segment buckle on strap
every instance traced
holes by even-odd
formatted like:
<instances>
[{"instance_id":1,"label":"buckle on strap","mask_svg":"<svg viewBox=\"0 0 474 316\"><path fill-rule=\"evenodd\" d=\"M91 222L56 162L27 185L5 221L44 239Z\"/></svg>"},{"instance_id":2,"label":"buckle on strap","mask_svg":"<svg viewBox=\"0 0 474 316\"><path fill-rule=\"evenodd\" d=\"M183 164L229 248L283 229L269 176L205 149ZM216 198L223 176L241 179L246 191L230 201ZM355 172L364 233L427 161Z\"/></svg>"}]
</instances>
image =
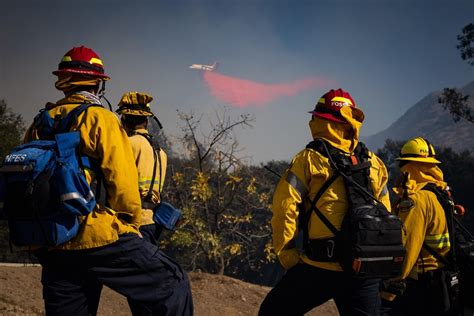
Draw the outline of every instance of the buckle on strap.
<instances>
[{"instance_id":1,"label":"buckle on strap","mask_svg":"<svg viewBox=\"0 0 474 316\"><path fill-rule=\"evenodd\" d=\"M146 201L145 198L142 198L142 209L154 209L154 208L157 204L154 203L149 201Z\"/></svg>"},{"instance_id":2,"label":"buckle on strap","mask_svg":"<svg viewBox=\"0 0 474 316\"><path fill-rule=\"evenodd\" d=\"M335 241L333 240L329 240L327 241L328 245L327 250L327 254L328 258L333 258L335 245Z\"/></svg>"},{"instance_id":3,"label":"buckle on strap","mask_svg":"<svg viewBox=\"0 0 474 316\"><path fill-rule=\"evenodd\" d=\"M305 246L304 252L308 258L314 261L323 262L337 262L336 253L336 241L334 237L333 238L323 239L315 239L309 240Z\"/></svg>"}]
</instances>

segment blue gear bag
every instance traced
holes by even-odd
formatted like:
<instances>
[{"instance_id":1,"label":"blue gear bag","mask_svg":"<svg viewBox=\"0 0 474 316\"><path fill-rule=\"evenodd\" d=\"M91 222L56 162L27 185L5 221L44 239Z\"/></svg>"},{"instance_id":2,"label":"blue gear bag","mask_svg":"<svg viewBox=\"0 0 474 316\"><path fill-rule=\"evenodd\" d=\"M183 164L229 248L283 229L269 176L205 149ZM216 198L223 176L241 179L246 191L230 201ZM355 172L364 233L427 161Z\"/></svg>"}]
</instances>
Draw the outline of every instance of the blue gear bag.
<instances>
[{"instance_id":1,"label":"blue gear bag","mask_svg":"<svg viewBox=\"0 0 474 316\"><path fill-rule=\"evenodd\" d=\"M154 222L160 225L168 230L174 230L177 223L180 219L182 215L181 210L176 208L169 203L165 202L160 202L153 210L154 214L153 217Z\"/></svg>"},{"instance_id":2,"label":"blue gear bag","mask_svg":"<svg viewBox=\"0 0 474 316\"><path fill-rule=\"evenodd\" d=\"M3 164L0 168L0 213L2 218L8 220L11 242L18 246L55 246L60 245L70 240L77 235L79 228L79 217L89 214L94 209L96 202L94 195L86 179L82 168L87 165L88 161L87 157L78 157L78 146L80 142L80 131L70 131L72 124L76 122L78 116L93 104L82 104L69 112L63 119L52 119L47 110L42 110L35 118L34 123L41 139L32 141L14 148L5 158Z\"/></svg>"}]
</instances>

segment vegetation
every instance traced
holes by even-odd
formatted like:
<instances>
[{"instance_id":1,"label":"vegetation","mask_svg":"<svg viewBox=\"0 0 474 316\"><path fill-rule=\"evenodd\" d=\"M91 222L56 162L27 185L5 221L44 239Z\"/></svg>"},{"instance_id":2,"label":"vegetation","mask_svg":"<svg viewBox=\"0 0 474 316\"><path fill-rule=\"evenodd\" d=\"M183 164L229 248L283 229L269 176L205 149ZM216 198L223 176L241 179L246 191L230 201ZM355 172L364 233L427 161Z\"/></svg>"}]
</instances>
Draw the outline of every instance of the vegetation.
<instances>
[{"instance_id":1,"label":"vegetation","mask_svg":"<svg viewBox=\"0 0 474 316\"><path fill-rule=\"evenodd\" d=\"M3 161L4 158L12 148L20 144L24 130L24 122L22 116L13 112L7 105L6 101L0 98L0 139L2 140L0 143L0 161ZM25 253L12 247L9 242L7 222L0 219L0 261L5 262L11 261L18 262L26 262L30 261L30 257Z\"/></svg>"},{"instance_id":2,"label":"vegetation","mask_svg":"<svg viewBox=\"0 0 474 316\"><path fill-rule=\"evenodd\" d=\"M470 65L474 65L474 45L473 47L474 39L474 24L470 23L463 28L462 33L463 34L458 35L457 40L458 38L459 43L457 46L461 53L461 57L463 60L467 60Z\"/></svg>"},{"instance_id":3,"label":"vegetation","mask_svg":"<svg viewBox=\"0 0 474 316\"><path fill-rule=\"evenodd\" d=\"M243 158L239 156L240 146L234 134L236 128L252 127L253 118L248 115L242 115L237 119L231 119L225 110L214 112L214 117L203 123L203 117L177 112L181 122L182 134L174 145L182 148L180 156L171 155L163 199L182 209L184 217L178 230L167 238L163 238L162 246L189 270L199 270L211 273L233 275L245 279L256 281L266 274L270 279L274 269L274 255L271 248L270 207L272 191L278 180L276 176L271 174L261 166L250 166L245 163ZM287 166L287 162L270 162L272 170L280 172ZM203 130L204 125L209 126L208 131Z\"/></svg>"},{"instance_id":4,"label":"vegetation","mask_svg":"<svg viewBox=\"0 0 474 316\"><path fill-rule=\"evenodd\" d=\"M442 105L445 110L449 110L455 122L457 122L462 118L474 123L474 118L471 112L473 106L472 102L469 98L469 95L464 95L455 88L445 88L441 96L439 97L438 102ZM457 36L458 43L457 47L461 54L461 58L466 61L472 66L474 66L474 24L470 23L464 27L461 34Z\"/></svg>"},{"instance_id":5,"label":"vegetation","mask_svg":"<svg viewBox=\"0 0 474 316\"><path fill-rule=\"evenodd\" d=\"M249 165L240 154L241 148L235 135L236 130L240 128L251 128L254 120L250 115L243 115L234 120L224 109L216 112L204 122L204 117L178 112L181 125L181 134L178 138L171 140L161 131L151 126L150 130L154 137L169 155L169 167L162 199L182 209L184 216L176 232L165 232L160 245L188 270L197 270L218 274L225 274L256 283L272 285L281 272L271 246L270 207L273 190L278 181L278 174L282 174L288 165L287 161L272 161L264 165ZM448 148L436 148L446 180L453 189L455 199L468 210L465 220L474 230L474 217L469 210L474 210L474 201L468 197L474 186L474 156L468 151L457 153ZM5 101L0 101L0 133L3 137L0 154L2 158L13 147L20 143L24 124L21 116L13 113L7 106ZM387 140L385 146L376 153L386 164L390 174L389 187L392 187L399 171L395 159L399 154L403 141ZM0 260L7 261L27 262L33 258L18 250L11 252L5 220L0 222ZM275 172L271 173L266 167Z\"/></svg>"},{"instance_id":6,"label":"vegetation","mask_svg":"<svg viewBox=\"0 0 474 316\"><path fill-rule=\"evenodd\" d=\"M16 145L20 144L24 130L24 123L23 119L20 114L15 114L7 105L6 101L0 98L0 139L2 140L0 143L0 157L2 161L5 156L11 148L15 147Z\"/></svg>"}]
</instances>

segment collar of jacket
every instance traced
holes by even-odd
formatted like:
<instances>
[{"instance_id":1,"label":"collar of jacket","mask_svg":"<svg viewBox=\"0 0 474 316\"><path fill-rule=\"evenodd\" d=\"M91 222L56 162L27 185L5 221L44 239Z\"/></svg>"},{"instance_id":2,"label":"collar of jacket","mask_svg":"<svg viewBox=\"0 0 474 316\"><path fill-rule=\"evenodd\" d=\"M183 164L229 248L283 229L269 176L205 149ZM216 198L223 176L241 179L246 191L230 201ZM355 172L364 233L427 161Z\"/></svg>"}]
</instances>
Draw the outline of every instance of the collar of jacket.
<instances>
[{"instance_id":1,"label":"collar of jacket","mask_svg":"<svg viewBox=\"0 0 474 316\"><path fill-rule=\"evenodd\" d=\"M91 103L97 104L96 100L92 100L92 98L87 98L87 94L81 93L75 93L70 95L69 95L62 99L56 102L56 105L72 104L76 104ZM95 97L98 99L97 95ZM100 105L100 100L99 103Z\"/></svg>"},{"instance_id":2,"label":"collar of jacket","mask_svg":"<svg viewBox=\"0 0 474 316\"><path fill-rule=\"evenodd\" d=\"M143 128L141 128L137 129L133 130L133 131L132 135L141 134L149 134L148 130Z\"/></svg>"},{"instance_id":3,"label":"collar of jacket","mask_svg":"<svg viewBox=\"0 0 474 316\"><path fill-rule=\"evenodd\" d=\"M47 102L45 106L46 110L50 110L57 106L63 105L76 104L92 103L97 104L97 103L85 97L84 95L80 94L71 94L62 99L61 99L55 103L51 102ZM99 104L101 105L100 101Z\"/></svg>"},{"instance_id":4,"label":"collar of jacket","mask_svg":"<svg viewBox=\"0 0 474 316\"><path fill-rule=\"evenodd\" d=\"M418 162L414 161L410 161L401 168L401 173L408 173L408 180L406 186L408 191L408 195L414 194L421 190L427 183L432 183L441 189L445 189L447 187L447 183L444 180L443 172L436 164L432 163ZM397 195L401 196L403 193L403 188L400 183L397 187L393 188L393 190Z\"/></svg>"},{"instance_id":5,"label":"collar of jacket","mask_svg":"<svg viewBox=\"0 0 474 316\"><path fill-rule=\"evenodd\" d=\"M333 146L345 152L349 153L353 152L359 141L359 134L364 118L363 112L357 108L345 107L341 109L341 115L345 118L348 123L340 123L316 117L310 120L309 125L313 139L317 138L321 138L329 142Z\"/></svg>"}]
</instances>

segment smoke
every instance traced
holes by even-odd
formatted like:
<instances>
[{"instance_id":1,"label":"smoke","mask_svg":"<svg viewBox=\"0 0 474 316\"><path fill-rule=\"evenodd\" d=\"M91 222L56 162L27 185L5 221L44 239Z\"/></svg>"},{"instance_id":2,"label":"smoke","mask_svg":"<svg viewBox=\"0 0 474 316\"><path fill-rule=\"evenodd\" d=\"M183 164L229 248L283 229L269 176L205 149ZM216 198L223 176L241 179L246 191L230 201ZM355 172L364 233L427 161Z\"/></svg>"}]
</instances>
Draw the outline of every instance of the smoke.
<instances>
[{"instance_id":1,"label":"smoke","mask_svg":"<svg viewBox=\"0 0 474 316\"><path fill-rule=\"evenodd\" d=\"M203 71L203 77L212 95L217 99L231 105L241 108L247 107L252 105L259 106L263 106L283 96L293 96L305 90L313 88L329 86L334 83L327 80L315 77L311 77L286 83L272 84L266 84L220 74L215 72Z\"/></svg>"}]
</instances>

